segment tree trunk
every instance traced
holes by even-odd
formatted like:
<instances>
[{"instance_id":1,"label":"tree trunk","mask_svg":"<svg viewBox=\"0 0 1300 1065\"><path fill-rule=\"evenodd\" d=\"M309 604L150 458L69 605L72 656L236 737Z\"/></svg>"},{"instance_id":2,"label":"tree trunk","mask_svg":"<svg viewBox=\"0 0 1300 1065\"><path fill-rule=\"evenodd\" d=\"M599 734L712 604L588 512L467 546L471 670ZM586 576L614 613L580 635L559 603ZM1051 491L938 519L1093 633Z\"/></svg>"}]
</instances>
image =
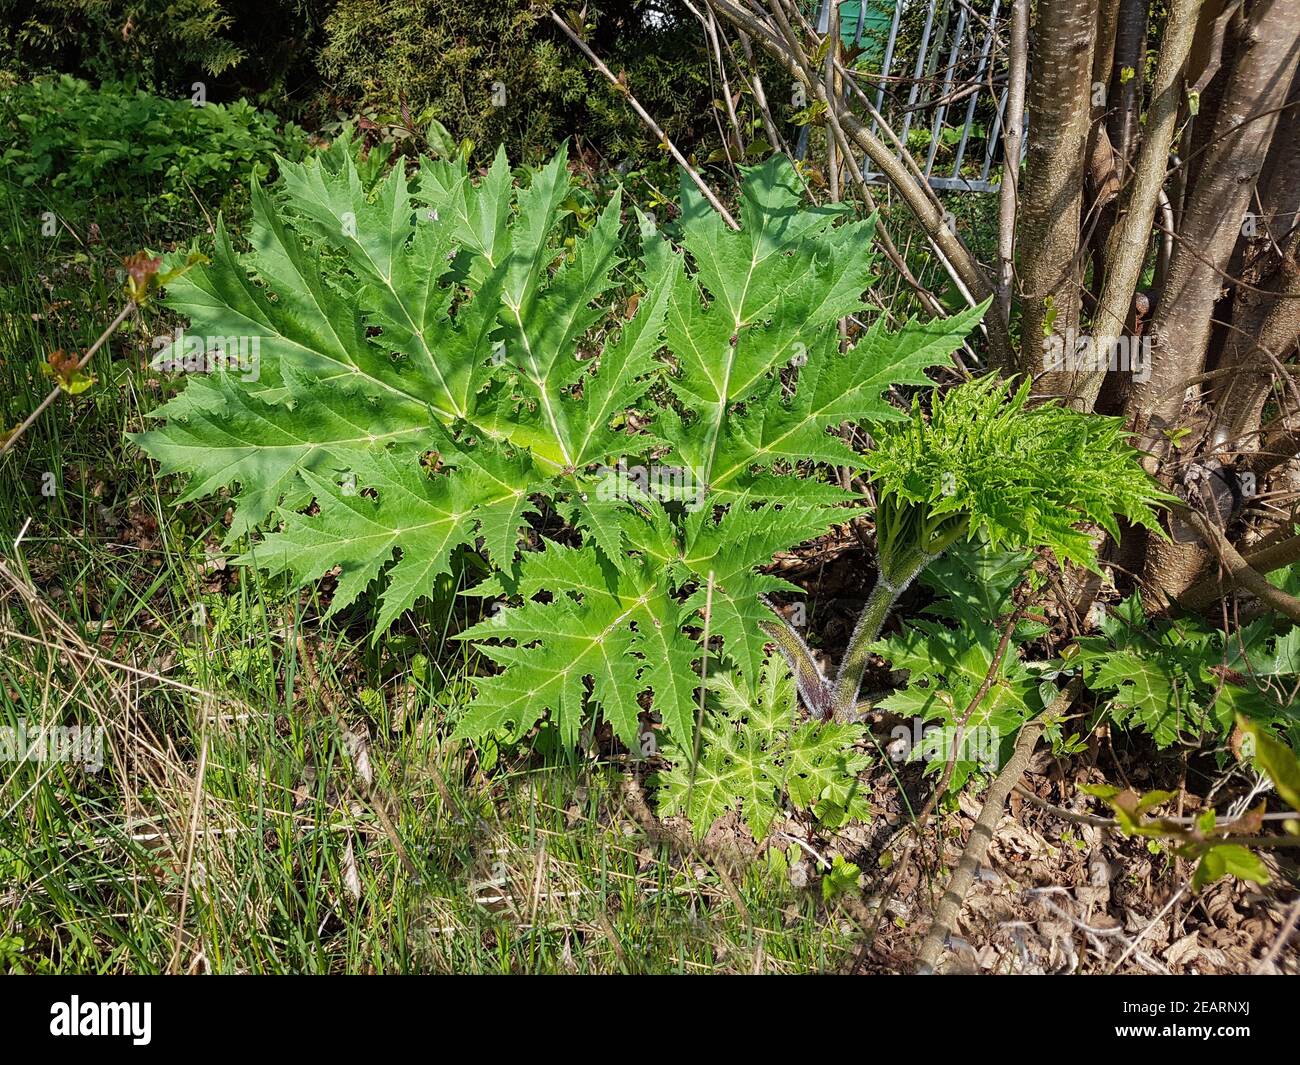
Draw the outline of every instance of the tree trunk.
<instances>
[{"instance_id":1,"label":"tree trunk","mask_svg":"<svg viewBox=\"0 0 1300 1065\"><path fill-rule=\"evenodd\" d=\"M1277 120L1277 110L1284 102L1300 56L1300 39L1294 29L1300 22L1300 0L1257 0L1250 12L1236 67L1232 70L1198 180L1190 192L1165 291L1161 293L1151 329L1157 351L1151 379L1135 388L1130 410L1137 428L1151 441L1176 422L1184 398L1179 386L1204 370L1214 307L1227 281L1225 275L1244 222Z\"/></svg>"},{"instance_id":2,"label":"tree trunk","mask_svg":"<svg viewBox=\"0 0 1300 1065\"><path fill-rule=\"evenodd\" d=\"M1284 102L1300 57L1300 40L1294 28L1300 24L1300 0L1258 0L1249 7L1242 33L1194 185L1190 189L1165 289L1160 295L1151 328L1154 351L1149 379L1136 383L1127 412L1145 447L1170 465L1172 449L1165 432L1177 429L1187 396L1189 381L1207 369L1216 307L1228 282L1227 274L1277 122L1277 110ZM1203 545L1152 542L1145 573L1154 590L1153 603L1181 592L1203 567L1206 555ZM1166 469L1167 481L1177 472Z\"/></svg>"},{"instance_id":3,"label":"tree trunk","mask_svg":"<svg viewBox=\"0 0 1300 1065\"><path fill-rule=\"evenodd\" d=\"M1080 227L1091 110L1092 52L1097 20L1096 0L1039 0L1031 46L1028 105L1031 134L1022 193L1020 234L1017 242L1021 250L1020 282L1023 298L1020 369L1034 375L1043 368L1044 341L1050 333L1061 338L1066 350L1072 352L1081 310L1082 266ZM1037 391L1049 395L1065 382L1060 374L1051 371L1039 378Z\"/></svg>"},{"instance_id":4,"label":"tree trunk","mask_svg":"<svg viewBox=\"0 0 1300 1065\"><path fill-rule=\"evenodd\" d=\"M1158 60L1142 143L1120 206L1121 215L1107 241L1102 262L1102 279L1092 324L1096 352L1108 358L1125 333L1131 317L1137 288L1146 261L1156 210L1165 181L1166 169L1180 107L1182 74L1192 45L1197 19L1197 0L1171 0L1169 21ZM1107 371L1074 374L1071 385L1083 408L1092 407ZM1138 363L1130 350L1128 365L1121 367L1118 362L1111 369L1142 372L1144 365Z\"/></svg>"},{"instance_id":5,"label":"tree trunk","mask_svg":"<svg viewBox=\"0 0 1300 1065\"><path fill-rule=\"evenodd\" d=\"M1283 256L1277 260L1260 288L1239 286L1233 301L1232 325L1220 368L1222 385L1216 391L1221 395L1216 405L1217 439L1239 452L1255 452L1261 444L1253 430L1259 426L1277 366L1295 348L1300 329L1300 230L1294 230L1283 246ZM1291 408L1300 406L1291 398Z\"/></svg>"},{"instance_id":6,"label":"tree trunk","mask_svg":"<svg viewBox=\"0 0 1300 1065\"><path fill-rule=\"evenodd\" d=\"M1146 49L1147 19L1146 0L1121 0L1108 85L1109 106L1107 124L1109 138L1121 162L1121 169L1126 173L1136 148L1141 106L1142 73Z\"/></svg>"}]
</instances>

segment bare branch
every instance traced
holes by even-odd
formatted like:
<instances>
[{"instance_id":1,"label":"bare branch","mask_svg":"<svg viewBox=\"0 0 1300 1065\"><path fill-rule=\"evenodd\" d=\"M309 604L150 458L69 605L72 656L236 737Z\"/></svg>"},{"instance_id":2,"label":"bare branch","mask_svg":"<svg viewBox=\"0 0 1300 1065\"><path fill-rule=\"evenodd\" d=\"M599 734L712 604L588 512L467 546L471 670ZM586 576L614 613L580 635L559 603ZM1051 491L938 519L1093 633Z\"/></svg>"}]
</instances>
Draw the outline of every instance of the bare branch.
<instances>
[{"instance_id":1,"label":"bare branch","mask_svg":"<svg viewBox=\"0 0 1300 1065\"><path fill-rule=\"evenodd\" d=\"M998 244L998 302L1004 320L1010 321L1014 273L1015 232L1018 200L1019 173L1022 150L1028 44L1029 0L1014 0L1011 23L1011 37L1009 47L1010 79L1003 128L1004 152L1003 177L1000 192Z\"/></svg>"},{"instance_id":2,"label":"bare branch","mask_svg":"<svg viewBox=\"0 0 1300 1065\"><path fill-rule=\"evenodd\" d=\"M738 231L740 227L721 201L662 129L636 99L628 88L611 72L607 66L555 11L551 9L550 14L552 19L616 89L624 94L630 106L689 176L706 199L719 213L730 228Z\"/></svg>"},{"instance_id":3,"label":"bare branch","mask_svg":"<svg viewBox=\"0 0 1300 1065\"><path fill-rule=\"evenodd\" d=\"M1082 679L1075 677L1039 716L1023 725L1019 731L1013 753L989 789L966 846L936 911L934 920L918 953L917 973L935 974L947 939L956 925L968 894L983 863L1010 794L1029 765L1033 752L1050 717L1063 715L1077 697L1082 687Z\"/></svg>"}]
</instances>

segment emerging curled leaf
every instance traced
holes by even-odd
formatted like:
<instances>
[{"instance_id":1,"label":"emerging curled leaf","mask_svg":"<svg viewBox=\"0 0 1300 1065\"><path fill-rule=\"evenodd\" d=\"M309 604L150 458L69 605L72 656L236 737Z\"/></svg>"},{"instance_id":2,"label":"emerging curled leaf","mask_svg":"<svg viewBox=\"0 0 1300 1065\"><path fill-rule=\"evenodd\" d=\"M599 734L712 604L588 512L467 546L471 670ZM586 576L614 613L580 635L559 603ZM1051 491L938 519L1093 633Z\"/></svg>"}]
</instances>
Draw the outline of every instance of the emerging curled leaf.
<instances>
[{"instance_id":1,"label":"emerging curled leaf","mask_svg":"<svg viewBox=\"0 0 1300 1065\"><path fill-rule=\"evenodd\" d=\"M76 395L85 391L95 383L95 377L85 373L79 364L81 360L74 354L66 354L61 348L50 353L46 362L41 364L42 373L54 379L58 388L72 395Z\"/></svg>"}]
</instances>

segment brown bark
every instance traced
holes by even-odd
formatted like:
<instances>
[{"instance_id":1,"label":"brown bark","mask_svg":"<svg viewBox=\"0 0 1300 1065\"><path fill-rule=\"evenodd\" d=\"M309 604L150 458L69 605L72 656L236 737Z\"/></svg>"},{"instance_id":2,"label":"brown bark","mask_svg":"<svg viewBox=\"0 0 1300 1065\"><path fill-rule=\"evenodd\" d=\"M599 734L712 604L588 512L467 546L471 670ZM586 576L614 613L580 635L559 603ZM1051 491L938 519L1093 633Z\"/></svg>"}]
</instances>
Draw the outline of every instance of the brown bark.
<instances>
[{"instance_id":1,"label":"brown bark","mask_svg":"<svg viewBox=\"0 0 1300 1065\"><path fill-rule=\"evenodd\" d=\"M1004 154L1002 182L999 197L998 266L997 286L999 307L1004 320L1011 321L1015 269L1014 260L1018 202L1019 198L1028 56L1029 0L1013 0L1010 21L1010 35L1008 45L1008 94L1003 130Z\"/></svg>"},{"instance_id":2,"label":"brown bark","mask_svg":"<svg viewBox=\"0 0 1300 1065\"><path fill-rule=\"evenodd\" d=\"M1277 122L1276 112L1285 99L1300 56L1300 0L1257 0L1248 14L1248 22L1217 118L1200 176L1189 195L1165 290L1161 295L1151 328L1157 351L1151 379L1135 388L1130 411L1138 428L1152 439L1157 432L1174 424L1184 401L1178 384L1204 371L1215 302L1219 299L1232 253L1240 238L1242 225Z\"/></svg>"},{"instance_id":3,"label":"brown bark","mask_svg":"<svg viewBox=\"0 0 1300 1065\"><path fill-rule=\"evenodd\" d=\"M1135 151L1141 107L1142 72L1146 49L1147 19L1146 0L1121 0L1108 80L1109 85L1107 126L1109 138L1125 171Z\"/></svg>"},{"instance_id":4,"label":"brown bark","mask_svg":"<svg viewBox=\"0 0 1300 1065\"><path fill-rule=\"evenodd\" d=\"M1102 253L1114 224L1116 213L1114 201L1120 190L1120 167L1107 128L1109 89L1116 44L1116 32L1123 0L1099 0L1096 35L1093 52L1092 91L1103 90L1100 105L1095 98L1091 101L1094 108L1101 107L1101 121L1095 113L1090 131L1087 168L1088 180L1087 191L1091 231L1089 245L1092 262L1092 304L1100 293Z\"/></svg>"},{"instance_id":5,"label":"brown bark","mask_svg":"<svg viewBox=\"0 0 1300 1065\"><path fill-rule=\"evenodd\" d=\"M1279 114L1271 148L1260 177L1259 185L1263 219L1274 239L1281 243L1288 232L1300 223L1300 71L1298 71L1288 95L1288 107Z\"/></svg>"},{"instance_id":6,"label":"brown bark","mask_svg":"<svg viewBox=\"0 0 1300 1065\"><path fill-rule=\"evenodd\" d=\"M1097 19L1096 0L1040 0L1031 38L1031 70L1028 99L1031 133L1021 200L1019 244L1021 251L1022 322L1020 368L1035 375L1043 368L1044 340L1051 333L1063 338L1067 349L1072 349L1079 322L1082 292L1080 230L1091 106L1092 51ZM1038 379L1038 392L1051 395L1063 382L1059 374L1050 371Z\"/></svg>"},{"instance_id":7,"label":"brown bark","mask_svg":"<svg viewBox=\"0 0 1300 1065\"><path fill-rule=\"evenodd\" d=\"M1286 108L1279 114L1277 127L1258 185L1258 233L1247 256L1246 278L1253 285L1239 285L1233 297L1232 329L1221 366L1227 371L1217 392L1216 410L1223 435L1249 451L1259 445L1258 429L1270 391L1279 391L1282 409L1293 418L1300 415L1300 398L1295 395L1295 386L1278 381L1282 374L1278 364L1290 360L1300 339L1300 69L1290 90Z\"/></svg>"},{"instance_id":8,"label":"brown bark","mask_svg":"<svg viewBox=\"0 0 1300 1065\"><path fill-rule=\"evenodd\" d=\"M1280 467L1300 458L1300 425L1294 426L1288 424L1289 419L1279 419L1262 432L1263 442L1258 452L1253 455L1249 467L1256 478L1257 484L1262 484L1265 478L1271 476Z\"/></svg>"},{"instance_id":9,"label":"brown bark","mask_svg":"<svg viewBox=\"0 0 1300 1065\"><path fill-rule=\"evenodd\" d=\"M1185 400L1185 385L1207 369L1214 315L1277 121L1277 110L1284 101L1300 59L1300 0L1258 0L1249 7L1214 123L1194 185L1190 187L1166 286L1160 297L1151 327L1154 355L1149 379L1134 385L1127 412L1146 449L1168 451L1165 430L1176 430ZM1153 541L1144 572L1156 607L1183 591L1203 567L1206 552L1198 545Z\"/></svg>"},{"instance_id":10,"label":"brown bark","mask_svg":"<svg viewBox=\"0 0 1300 1065\"><path fill-rule=\"evenodd\" d=\"M1286 359L1295 347L1300 330L1300 230L1295 230L1286 242L1283 253L1260 288L1239 286L1233 300L1232 325L1221 366L1224 373L1216 406L1220 440L1232 443L1235 450L1251 452L1258 448L1260 441L1251 433L1260 423L1264 407L1280 362ZM1298 406L1288 396L1292 410Z\"/></svg>"},{"instance_id":11,"label":"brown bark","mask_svg":"<svg viewBox=\"0 0 1300 1065\"><path fill-rule=\"evenodd\" d=\"M1197 0L1172 0L1168 25L1156 69L1151 105L1147 114L1144 137L1121 206L1121 214L1106 245L1103 261L1103 280L1091 326L1098 351L1107 352L1124 335L1147 254L1158 202L1164 184L1167 161L1175 132L1181 96L1181 82L1195 30L1197 15ZM1093 405L1105 375L1099 372L1073 375L1070 388L1085 408Z\"/></svg>"},{"instance_id":12,"label":"brown bark","mask_svg":"<svg viewBox=\"0 0 1300 1065\"><path fill-rule=\"evenodd\" d=\"M1186 124L1184 141L1180 153L1185 161L1175 177L1182 193L1176 202L1180 219L1186 191L1196 182L1214 126L1229 74L1236 61L1237 48L1246 24L1245 0L1206 0L1200 14L1200 21L1189 67L1189 89L1199 93L1198 114Z\"/></svg>"},{"instance_id":13,"label":"brown bark","mask_svg":"<svg viewBox=\"0 0 1300 1065\"><path fill-rule=\"evenodd\" d=\"M1244 588L1280 612L1300 622L1300 602L1269 584L1264 578L1264 574L1300 559L1300 537L1293 537L1274 546L1245 557L1241 556L1216 528L1199 515L1193 514L1189 517L1220 554L1221 572L1210 575L1190 588L1180 597L1180 606L1189 610L1204 609L1217 598L1228 594L1237 586Z\"/></svg>"},{"instance_id":14,"label":"brown bark","mask_svg":"<svg viewBox=\"0 0 1300 1065\"><path fill-rule=\"evenodd\" d=\"M1096 39L1094 44L1092 77L1094 85L1109 86L1116 47L1117 29L1123 0L1100 0L1098 10Z\"/></svg>"},{"instance_id":15,"label":"brown bark","mask_svg":"<svg viewBox=\"0 0 1300 1065\"><path fill-rule=\"evenodd\" d=\"M1086 192L1088 207L1085 217L1085 230L1093 267L1090 285L1091 305L1095 307L1100 297L1103 277L1104 250L1113 232L1118 215L1117 199L1121 190L1119 162L1104 124L1099 122L1092 127L1088 152Z\"/></svg>"}]
</instances>

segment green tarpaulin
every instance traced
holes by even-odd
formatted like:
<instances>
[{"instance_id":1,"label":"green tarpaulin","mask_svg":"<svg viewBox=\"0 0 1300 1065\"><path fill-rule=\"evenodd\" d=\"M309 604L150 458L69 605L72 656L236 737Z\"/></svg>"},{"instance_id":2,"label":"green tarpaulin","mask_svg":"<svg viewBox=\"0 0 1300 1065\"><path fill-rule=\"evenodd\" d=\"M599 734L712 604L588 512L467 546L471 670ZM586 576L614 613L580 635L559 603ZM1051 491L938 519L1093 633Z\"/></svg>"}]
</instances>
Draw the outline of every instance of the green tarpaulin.
<instances>
[{"instance_id":1,"label":"green tarpaulin","mask_svg":"<svg viewBox=\"0 0 1300 1065\"><path fill-rule=\"evenodd\" d=\"M847 47L857 45L864 50L856 65L860 66L878 63L882 57L894 15L895 4L887 0L843 0L839 6L841 38Z\"/></svg>"}]
</instances>

